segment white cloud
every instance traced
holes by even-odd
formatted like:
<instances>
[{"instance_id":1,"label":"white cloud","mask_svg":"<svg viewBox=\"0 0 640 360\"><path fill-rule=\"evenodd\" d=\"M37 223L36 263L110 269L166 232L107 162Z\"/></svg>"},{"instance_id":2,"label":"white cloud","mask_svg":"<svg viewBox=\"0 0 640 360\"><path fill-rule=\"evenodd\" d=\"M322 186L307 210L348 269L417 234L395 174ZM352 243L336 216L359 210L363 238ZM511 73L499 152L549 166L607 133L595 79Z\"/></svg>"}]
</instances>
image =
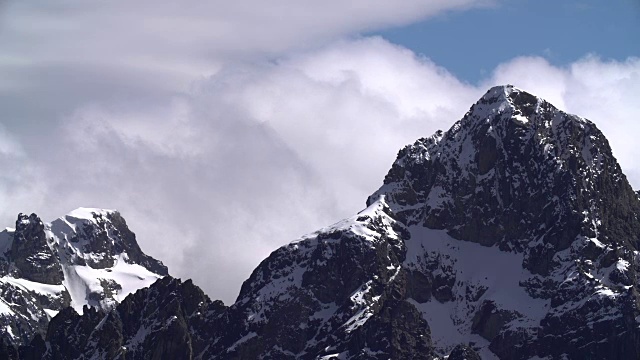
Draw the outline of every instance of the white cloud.
<instances>
[{"instance_id":1,"label":"white cloud","mask_svg":"<svg viewBox=\"0 0 640 360\"><path fill-rule=\"evenodd\" d=\"M292 56L277 63L254 69L238 68L227 69L231 74L218 74L202 85L207 97L214 99L223 98L226 105L246 112L246 116L268 125L333 188L342 188L343 197L352 211L364 203L365 195L377 187L400 147L415 140L419 135L428 135L436 129L450 126L451 120L461 117L466 109L482 92L461 82L443 69L403 48L398 47L376 37L347 42L339 42L321 50Z\"/></svg>"},{"instance_id":2,"label":"white cloud","mask_svg":"<svg viewBox=\"0 0 640 360\"><path fill-rule=\"evenodd\" d=\"M640 99L640 58L630 58L625 62L604 61L593 56L589 56L571 65L569 70L572 77L572 85L566 96L566 102L568 110L577 113L594 121L608 138L613 149L614 154L620 162L623 170L636 189L640 188L640 165L637 160L637 135L640 131L638 120L640 116L640 102L632 99Z\"/></svg>"},{"instance_id":3,"label":"white cloud","mask_svg":"<svg viewBox=\"0 0 640 360\"><path fill-rule=\"evenodd\" d=\"M402 25L443 12L491 4L493 0L410 0L399 3L387 0L323 1L301 1L281 0L271 1L267 4L261 1L193 1L186 3L173 0L145 0L133 2L120 0L95 3L73 0L55 3L41 0L29 2L14 2L7 5L0 14L0 43L3 49L0 65L21 66L42 66L50 63L91 64L103 66L123 66L147 71L154 70L166 76L197 76L205 72L215 71L220 60L253 54L277 54L288 49L306 47L344 35L381 27Z\"/></svg>"},{"instance_id":4,"label":"white cloud","mask_svg":"<svg viewBox=\"0 0 640 360\"><path fill-rule=\"evenodd\" d=\"M7 227L13 227L17 213L15 210L17 204L31 204L35 208L45 207L46 205L43 198L47 191L47 185L43 175L28 157L16 136L8 131L4 125L0 124L0 168L3 169L0 173L0 204L4 204L0 210L0 219L5 221L0 225L0 229Z\"/></svg>"},{"instance_id":5,"label":"white cloud","mask_svg":"<svg viewBox=\"0 0 640 360\"><path fill-rule=\"evenodd\" d=\"M439 129L448 129L491 84L510 83L544 97L563 109L593 119L610 139L615 153L637 187L640 175L633 162L635 121L640 113L637 102L639 61L607 62L591 56L559 69L540 58L516 58L497 67L491 78L477 86L464 83L433 62L378 38L333 41L329 39L375 26L401 24L442 11L481 3L476 1L439 2L416 0L399 7L396 2L275 2L271 9L227 2L198 3L192 7L164 2L106 2L96 6L73 1L55 4L17 2L6 6L0 26L0 71L7 75L0 87L0 105L4 110L0 132L0 165L7 170L0 177L0 221L11 226L18 212L36 212L48 221L78 206L119 208L146 251L166 262L174 275L194 278L212 297L232 301L241 284L258 262L276 247L360 209L368 195L378 187L400 147Z\"/></svg>"},{"instance_id":6,"label":"white cloud","mask_svg":"<svg viewBox=\"0 0 640 360\"><path fill-rule=\"evenodd\" d=\"M259 262L278 246L357 211L363 206L367 196L378 186L399 148L419 136L431 134L433 127L448 126L479 93L427 60L377 38L342 42L314 51L305 51L274 62L228 65L211 77L195 81L188 92L155 96L151 101L94 101L64 115L46 131L47 148L25 136L22 140L32 156L30 162L42 175L46 184L45 203L9 202L3 214L7 222L13 221L18 211L35 211L49 220L79 206L118 208L139 235L142 248L166 262L174 275L193 278L215 297L231 301L242 282Z\"/></svg>"},{"instance_id":7,"label":"white cloud","mask_svg":"<svg viewBox=\"0 0 640 360\"><path fill-rule=\"evenodd\" d=\"M296 153L283 144L273 130L222 104L214 106L215 97L200 98L198 93L189 98L183 96L152 108L122 109L113 105L84 107L65 120L48 139L49 150L31 161L47 185L44 204L17 201L9 202L4 215L13 219L18 211L36 211L44 218L50 220L78 206L113 208L120 210L138 236L142 249L169 264L172 275L193 278L211 293L228 301L232 300L242 282L262 258L279 245L301 234L330 222L336 212L335 194L331 193L315 178L313 170L297 158ZM218 111L206 111L210 106Z\"/></svg>"},{"instance_id":8,"label":"white cloud","mask_svg":"<svg viewBox=\"0 0 640 360\"><path fill-rule=\"evenodd\" d=\"M20 157L24 155L24 151L20 143L14 139L13 135L8 132L4 126L0 123L0 156L5 157Z\"/></svg>"}]
</instances>

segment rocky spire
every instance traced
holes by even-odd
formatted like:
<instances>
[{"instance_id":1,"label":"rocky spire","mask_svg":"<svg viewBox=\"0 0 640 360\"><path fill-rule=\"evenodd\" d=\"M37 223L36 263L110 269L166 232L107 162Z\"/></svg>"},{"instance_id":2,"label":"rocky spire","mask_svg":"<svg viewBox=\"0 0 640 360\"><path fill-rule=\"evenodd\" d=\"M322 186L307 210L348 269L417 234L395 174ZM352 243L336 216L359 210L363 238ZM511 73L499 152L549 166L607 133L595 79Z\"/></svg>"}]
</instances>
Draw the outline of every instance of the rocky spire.
<instances>
[{"instance_id":1,"label":"rocky spire","mask_svg":"<svg viewBox=\"0 0 640 360\"><path fill-rule=\"evenodd\" d=\"M17 278L21 278L40 283L57 285L62 283L63 278L64 278L60 261L55 250L51 248L54 246L46 237L44 224L36 214L27 215L20 213L16 222L12 245L9 254L9 258L13 265L13 276Z\"/></svg>"}]
</instances>

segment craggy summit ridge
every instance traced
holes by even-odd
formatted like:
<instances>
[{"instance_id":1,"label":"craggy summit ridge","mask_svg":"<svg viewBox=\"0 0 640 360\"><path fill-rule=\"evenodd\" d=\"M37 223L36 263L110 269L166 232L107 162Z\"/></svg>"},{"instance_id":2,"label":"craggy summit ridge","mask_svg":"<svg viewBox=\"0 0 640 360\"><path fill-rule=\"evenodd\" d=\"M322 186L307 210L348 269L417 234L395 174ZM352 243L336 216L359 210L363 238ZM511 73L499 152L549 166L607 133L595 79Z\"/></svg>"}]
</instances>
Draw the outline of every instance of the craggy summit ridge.
<instances>
[{"instance_id":1,"label":"craggy summit ridge","mask_svg":"<svg viewBox=\"0 0 640 360\"><path fill-rule=\"evenodd\" d=\"M497 244L504 250L523 251L532 238L545 238L553 242L554 248L566 249L578 234L592 238L597 236L603 240L621 238L637 248L640 231L636 220L640 209L634 193L612 154L606 139L591 121L560 111L544 100L509 85L491 88L447 133L439 132L429 138L419 140L402 150L385 179L384 186L368 199L369 204L383 194L393 211L409 225L420 223L430 228L446 229L455 237L489 246ZM548 272L550 264L530 264L530 270L541 273ZM622 229L631 225L630 233L622 237Z\"/></svg>"},{"instance_id":2,"label":"craggy summit ridge","mask_svg":"<svg viewBox=\"0 0 640 360\"><path fill-rule=\"evenodd\" d=\"M72 307L80 313L86 305L109 310L130 293L141 287L148 286L160 277L167 274L167 268L160 262L144 254L138 245L134 235L128 228L125 221L117 211L98 209L80 208L50 223L45 223L35 214L19 214L14 228L8 228L0 233L0 340L4 345L21 344L29 341L37 333L44 335L50 318L66 307Z\"/></svg>"},{"instance_id":3,"label":"craggy summit ridge","mask_svg":"<svg viewBox=\"0 0 640 360\"><path fill-rule=\"evenodd\" d=\"M87 310L82 316L66 309L52 319L45 337L37 337L15 354L22 359L80 359L95 356L113 359L171 358L176 359L444 359L620 359L640 359L640 254L638 250L640 201L621 171L604 136L590 121L562 112L543 100L509 85L490 89L454 127L401 149L381 188L367 200L367 208L354 216L317 231L276 250L257 267L243 285L236 302L230 306L209 299L195 285L166 276L148 288L140 289L111 310Z\"/></svg>"}]
</instances>

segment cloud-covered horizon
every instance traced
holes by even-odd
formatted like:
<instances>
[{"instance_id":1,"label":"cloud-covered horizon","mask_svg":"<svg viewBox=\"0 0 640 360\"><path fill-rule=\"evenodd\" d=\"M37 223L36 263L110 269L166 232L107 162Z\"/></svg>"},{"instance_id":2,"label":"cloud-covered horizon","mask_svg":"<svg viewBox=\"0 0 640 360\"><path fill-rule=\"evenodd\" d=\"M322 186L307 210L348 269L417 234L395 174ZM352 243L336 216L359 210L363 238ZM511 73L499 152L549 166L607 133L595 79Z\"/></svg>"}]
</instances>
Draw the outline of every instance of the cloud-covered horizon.
<instances>
[{"instance_id":1,"label":"cloud-covered horizon","mask_svg":"<svg viewBox=\"0 0 640 360\"><path fill-rule=\"evenodd\" d=\"M4 110L0 122L0 226L13 226L18 212L35 212L48 222L80 206L119 209L145 252L165 262L173 276L192 279L212 297L233 303L241 285L258 263L277 247L361 210L367 197L379 187L398 150L417 139L451 127L490 86L509 83L549 100L563 110L589 118L603 130L632 185L640 187L640 166L635 164L635 120L640 114L640 58L609 62L591 54L566 66L556 67L541 57L519 57L501 63L482 81L473 85L453 76L444 66L378 37L354 37L359 32L381 27L402 25L437 14L498 3L473 0L441 1L411 0L403 8L392 2L306 2L279 1L269 9L224 2L195 2L191 8L169 1L128 3L118 1L90 5L74 0L61 3L6 3L0 9L0 107Z\"/></svg>"}]
</instances>

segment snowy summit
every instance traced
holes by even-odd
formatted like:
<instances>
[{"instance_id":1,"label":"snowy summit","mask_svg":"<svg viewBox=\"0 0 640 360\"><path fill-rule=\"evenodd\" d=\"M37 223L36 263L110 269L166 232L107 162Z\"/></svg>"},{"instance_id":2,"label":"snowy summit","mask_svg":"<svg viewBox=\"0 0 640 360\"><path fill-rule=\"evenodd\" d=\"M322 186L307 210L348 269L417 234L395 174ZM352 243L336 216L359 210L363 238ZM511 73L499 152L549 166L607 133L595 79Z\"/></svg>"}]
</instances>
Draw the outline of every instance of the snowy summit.
<instances>
[{"instance_id":1,"label":"snowy summit","mask_svg":"<svg viewBox=\"0 0 640 360\"><path fill-rule=\"evenodd\" d=\"M45 334L49 320L64 308L71 307L81 314L85 306L107 309L113 308L129 294L150 285L161 277L167 275L167 269L162 263L142 253L133 234L117 211L87 208L79 208L49 223L45 223L36 215L19 215L14 229L9 228L0 233L0 324L9 341L20 344L30 341L34 334Z\"/></svg>"}]
</instances>

